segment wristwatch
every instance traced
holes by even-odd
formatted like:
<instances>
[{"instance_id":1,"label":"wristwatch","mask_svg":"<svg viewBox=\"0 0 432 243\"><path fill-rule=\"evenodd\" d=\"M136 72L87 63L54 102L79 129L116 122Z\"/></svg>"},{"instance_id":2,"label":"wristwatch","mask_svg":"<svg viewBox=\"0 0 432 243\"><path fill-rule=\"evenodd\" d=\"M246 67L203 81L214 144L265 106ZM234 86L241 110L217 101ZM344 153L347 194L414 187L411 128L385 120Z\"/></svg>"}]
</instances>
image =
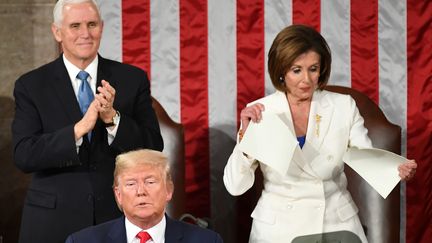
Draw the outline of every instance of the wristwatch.
<instances>
[{"instance_id":1,"label":"wristwatch","mask_svg":"<svg viewBox=\"0 0 432 243\"><path fill-rule=\"evenodd\" d=\"M105 127L109 127L118 125L120 120L120 112L118 111L116 111L116 114L112 117L112 121L109 123L105 123Z\"/></svg>"}]
</instances>

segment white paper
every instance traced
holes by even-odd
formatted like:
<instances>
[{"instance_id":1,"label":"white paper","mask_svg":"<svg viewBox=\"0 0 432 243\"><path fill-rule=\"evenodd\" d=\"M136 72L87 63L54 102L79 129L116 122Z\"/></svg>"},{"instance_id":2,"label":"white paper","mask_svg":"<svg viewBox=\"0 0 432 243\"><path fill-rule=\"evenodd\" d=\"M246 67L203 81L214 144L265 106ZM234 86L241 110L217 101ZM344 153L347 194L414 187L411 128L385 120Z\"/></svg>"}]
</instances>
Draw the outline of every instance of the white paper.
<instances>
[{"instance_id":1,"label":"white paper","mask_svg":"<svg viewBox=\"0 0 432 243\"><path fill-rule=\"evenodd\" d=\"M400 164L406 162L406 158L385 150L377 149L360 149L353 147L354 148L349 148L343 159L346 164L347 164L363 178L385 199L399 182L400 180L398 169L397 169Z\"/></svg>"},{"instance_id":2,"label":"white paper","mask_svg":"<svg viewBox=\"0 0 432 243\"><path fill-rule=\"evenodd\" d=\"M298 142L288 127L277 114L262 112L262 120L258 123L250 123L239 145L239 150L248 155L284 174L288 169Z\"/></svg>"}]
</instances>

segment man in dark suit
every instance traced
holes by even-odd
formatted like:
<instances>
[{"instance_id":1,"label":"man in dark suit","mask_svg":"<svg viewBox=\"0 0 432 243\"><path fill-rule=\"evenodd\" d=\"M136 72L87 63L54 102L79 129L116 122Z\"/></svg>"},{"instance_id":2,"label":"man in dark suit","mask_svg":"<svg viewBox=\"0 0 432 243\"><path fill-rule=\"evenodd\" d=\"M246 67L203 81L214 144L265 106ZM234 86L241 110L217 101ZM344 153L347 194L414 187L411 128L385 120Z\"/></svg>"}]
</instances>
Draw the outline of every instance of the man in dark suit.
<instances>
[{"instance_id":1,"label":"man in dark suit","mask_svg":"<svg viewBox=\"0 0 432 243\"><path fill-rule=\"evenodd\" d=\"M20 231L20 243L54 243L63 242L69 234L83 228L116 218L121 214L116 205L112 192L112 184L115 157L123 152L141 148L163 149L163 143L156 115L152 108L149 83L145 72L139 68L102 58L98 53L103 27L98 8L94 0L59 0L54 9L54 21L52 31L55 38L61 45L63 53L59 58L22 76L16 81L14 93L16 105L16 112L12 127L14 148L14 158L16 166L25 172L34 174L26 196Z\"/></svg>"},{"instance_id":2,"label":"man in dark suit","mask_svg":"<svg viewBox=\"0 0 432 243\"><path fill-rule=\"evenodd\" d=\"M144 243L146 242L157 243L163 242L168 243L176 243L180 242L191 243L223 243L222 239L216 232L193 225L172 219L165 215L165 208L168 202L171 200L174 188L167 159L163 153L157 151L144 149L124 153L118 156L116 160L116 165L114 173L114 192L119 208L123 211L124 216L114 220L98 225L87 228L71 235L67 238L66 243L115 243ZM141 235L146 235L148 238L142 239Z\"/></svg>"}]
</instances>

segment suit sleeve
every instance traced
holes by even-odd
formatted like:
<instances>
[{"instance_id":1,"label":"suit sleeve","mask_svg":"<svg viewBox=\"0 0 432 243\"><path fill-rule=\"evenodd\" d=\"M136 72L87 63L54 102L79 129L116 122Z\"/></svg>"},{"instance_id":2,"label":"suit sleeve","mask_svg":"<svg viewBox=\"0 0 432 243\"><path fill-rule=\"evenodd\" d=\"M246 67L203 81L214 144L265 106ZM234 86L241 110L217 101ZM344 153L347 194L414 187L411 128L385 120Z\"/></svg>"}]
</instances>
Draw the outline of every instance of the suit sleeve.
<instances>
[{"instance_id":1,"label":"suit sleeve","mask_svg":"<svg viewBox=\"0 0 432 243\"><path fill-rule=\"evenodd\" d=\"M354 100L350 97L350 103L349 101L351 113L352 114L351 127L349 138L349 147L368 148L372 148L372 144L370 139L368 136L368 131L366 127L364 125L364 120L359 111Z\"/></svg>"},{"instance_id":2,"label":"suit sleeve","mask_svg":"<svg viewBox=\"0 0 432 243\"><path fill-rule=\"evenodd\" d=\"M254 183L255 177L255 171L258 166L258 163L255 159L246 157L237 147L239 146L237 144L233 150L224 169L224 173L223 178L224 184L228 192L232 195L237 196L242 194L252 187Z\"/></svg>"},{"instance_id":3,"label":"suit sleeve","mask_svg":"<svg viewBox=\"0 0 432 243\"><path fill-rule=\"evenodd\" d=\"M15 116L12 125L12 129L14 148L14 161L18 168L25 172L31 172L54 168L60 168L74 165L80 163L79 158L76 151L76 147L74 137L73 124L61 126L55 128L51 127L47 129L41 119L54 123L56 121L50 121L50 117L42 117L41 113L47 114L51 111L46 111L47 108L42 105L36 96L32 96L32 90L24 85L24 80L21 78L16 81L14 92L15 102L16 106L15 111Z\"/></svg>"},{"instance_id":4,"label":"suit sleeve","mask_svg":"<svg viewBox=\"0 0 432 243\"><path fill-rule=\"evenodd\" d=\"M111 147L120 152L128 151L140 148L147 148L160 151L163 151L163 142L160 130L159 123L152 105L152 101L150 91L150 85L146 74L142 71L139 75L139 86L133 101L132 108L129 112L123 112L122 107L118 108L121 115L121 119L117 133Z\"/></svg>"}]
</instances>

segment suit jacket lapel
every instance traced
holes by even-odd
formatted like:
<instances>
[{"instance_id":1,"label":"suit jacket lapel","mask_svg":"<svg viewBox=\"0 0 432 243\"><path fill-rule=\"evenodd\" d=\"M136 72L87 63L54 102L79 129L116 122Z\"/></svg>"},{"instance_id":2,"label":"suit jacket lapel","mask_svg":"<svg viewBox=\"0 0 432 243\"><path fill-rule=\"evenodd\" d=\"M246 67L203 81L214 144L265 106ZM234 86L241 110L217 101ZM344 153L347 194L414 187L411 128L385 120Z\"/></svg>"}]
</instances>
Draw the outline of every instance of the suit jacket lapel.
<instances>
[{"instance_id":1,"label":"suit jacket lapel","mask_svg":"<svg viewBox=\"0 0 432 243\"><path fill-rule=\"evenodd\" d=\"M57 95L57 96L69 117L72 122L76 122L81 119L82 115L80 110L79 105L72 87L71 81L63 61L62 57L61 55L58 59L53 62L53 66L54 78L52 83L55 91L53 95Z\"/></svg>"},{"instance_id":2,"label":"suit jacket lapel","mask_svg":"<svg viewBox=\"0 0 432 243\"><path fill-rule=\"evenodd\" d=\"M292 115L289 106L285 93L278 91L273 104L276 108L277 106L276 111L281 119L292 133L293 139L296 139L296 136L294 126L292 119ZM303 155L301 148L297 145L295 149L294 154L292 160L304 171L308 174L312 176L316 176L310 165L307 160Z\"/></svg>"},{"instance_id":3,"label":"suit jacket lapel","mask_svg":"<svg viewBox=\"0 0 432 243\"><path fill-rule=\"evenodd\" d=\"M107 236L108 242L117 243L126 243L127 241L126 231L125 224L125 220L124 216L119 218L113 223L113 224Z\"/></svg>"},{"instance_id":4,"label":"suit jacket lapel","mask_svg":"<svg viewBox=\"0 0 432 243\"><path fill-rule=\"evenodd\" d=\"M183 237L183 232L177 222L173 220L169 217L166 215L165 214L166 220L165 240L165 243L174 243L181 242L181 240Z\"/></svg>"},{"instance_id":5,"label":"suit jacket lapel","mask_svg":"<svg viewBox=\"0 0 432 243\"><path fill-rule=\"evenodd\" d=\"M319 151L323 143L325 137L328 131L331 121L334 109L333 105L330 102L327 98L322 92L319 91L314 94L312 102L310 111L308 124L307 135L306 139L307 143L303 149L306 154L310 149L317 151Z\"/></svg>"},{"instance_id":6,"label":"suit jacket lapel","mask_svg":"<svg viewBox=\"0 0 432 243\"><path fill-rule=\"evenodd\" d=\"M97 78L97 82L96 87L97 87L101 86L101 80L105 80L109 82L112 87L113 85L114 89L116 85L116 80L111 80L112 72L112 71L109 66L108 60L98 55L99 61L98 59Z\"/></svg>"}]
</instances>

